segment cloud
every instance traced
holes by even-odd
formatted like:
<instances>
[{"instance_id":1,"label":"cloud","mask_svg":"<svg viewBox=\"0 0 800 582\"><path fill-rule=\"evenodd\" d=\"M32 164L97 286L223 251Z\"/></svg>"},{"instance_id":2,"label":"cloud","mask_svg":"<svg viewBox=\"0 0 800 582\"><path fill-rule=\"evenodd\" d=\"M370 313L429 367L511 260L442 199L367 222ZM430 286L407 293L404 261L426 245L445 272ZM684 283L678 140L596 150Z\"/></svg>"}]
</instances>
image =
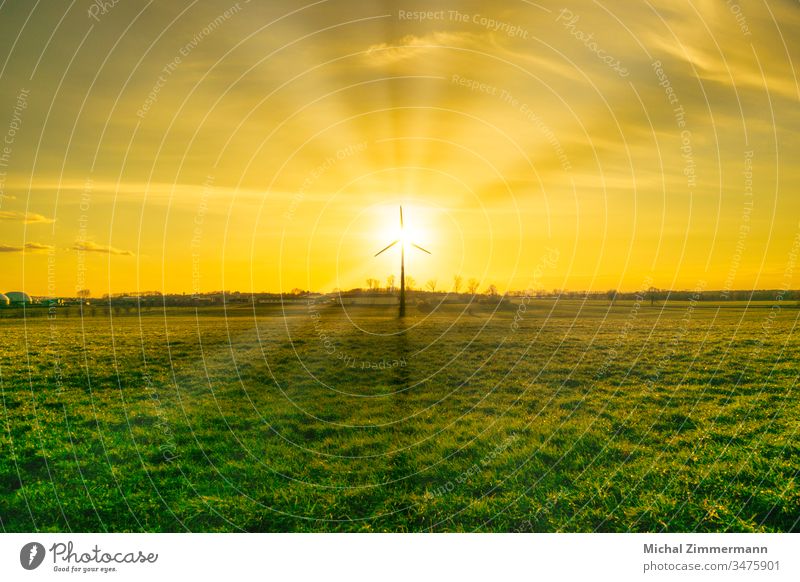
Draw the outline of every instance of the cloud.
<instances>
[{"instance_id":1,"label":"cloud","mask_svg":"<svg viewBox=\"0 0 800 582\"><path fill-rule=\"evenodd\" d=\"M431 49L445 47L460 47L471 44L476 44L478 35L467 33L453 33L440 31L422 36L410 35L405 36L395 43L381 43L371 45L367 51L366 56L370 64L374 66L381 66L405 60Z\"/></svg>"},{"instance_id":2,"label":"cloud","mask_svg":"<svg viewBox=\"0 0 800 582\"><path fill-rule=\"evenodd\" d=\"M460 55L468 67L474 68L475 59L483 57L491 59L497 64L504 62L511 66L517 66L515 61L522 60L527 66L519 71L532 71L540 73L546 71L568 79L581 81L583 78L579 70L555 53L544 54L532 51L528 47L505 36L489 32L454 32L436 31L422 36L407 35L395 42L374 44L367 49L366 58L371 66L380 67L406 60L433 50L443 48L457 49L462 52L453 54L453 59ZM481 69L474 74L486 74L487 70Z\"/></svg>"},{"instance_id":3,"label":"cloud","mask_svg":"<svg viewBox=\"0 0 800 582\"><path fill-rule=\"evenodd\" d=\"M53 223L54 220L42 215L34 213L26 213L10 211L0 211L0 220L13 221L19 221L27 224L36 223Z\"/></svg>"},{"instance_id":4,"label":"cloud","mask_svg":"<svg viewBox=\"0 0 800 582\"><path fill-rule=\"evenodd\" d=\"M180 205L194 210L198 209L198 197L205 192L213 199L225 200L226 204L233 200L239 203L261 204L265 200L285 199L290 200L296 196L296 191L285 191L256 189L240 187L232 187L215 184L207 186L200 182L194 183L124 182L98 180L91 183L91 188L87 188L85 180L41 178L37 178L32 184L12 182L6 185L10 189L30 189L38 192L55 190L72 194L90 191L93 196L103 196L106 200L147 202L149 204L168 205ZM65 196L60 204L77 204L80 196Z\"/></svg>"},{"instance_id":5,"label":"cloud","mask_svg":"<svg viewBox=\"0 0 800 582\"><path fill-rule=\"evenodd\" d=\"M29 252L36 252L54 250L54 246L34 242L30 242L21 246L17 246L0 244L0 253L8 253L28 251Z\"/></svg>"},{"instance_id":6,"label":"cloud","mask_svg":"<svg viewBox=\"0 0 800 582\"><path fill-rule=\"evenodd\" d=\"M724 19L709 18L705 23L705 28L687 25L696 21L696 15L686 20L679 39L652 30L642 36L650 48L661 52L669 58L692 67L691 79L698 78L716 83L734 90L750 89L777 95L795 101L800 97L800 90L795 72L781 68L782 59L771 58L786 50L783 46L775 45L760 55L749 42L738 42L737 37L728 33L731 20L727 21L729 14L723 12ZM750 25L760 29L760 34L769 35L764 25L754 18ZM775 40L766 40L761 43L763 50Z\"/></svg>"},{"instance_id":7,"label":"cloud","mask_svg":"<svg viewBox=\"0 0 800 582\"><path fill-rule=\"evenodd\" d=\"M132 251L124 250L109 246L100 245L90 241L77 241L72 247L72 249L78 251L99 253L123 256L135 256Z\"/></svg>"}]
</instances>

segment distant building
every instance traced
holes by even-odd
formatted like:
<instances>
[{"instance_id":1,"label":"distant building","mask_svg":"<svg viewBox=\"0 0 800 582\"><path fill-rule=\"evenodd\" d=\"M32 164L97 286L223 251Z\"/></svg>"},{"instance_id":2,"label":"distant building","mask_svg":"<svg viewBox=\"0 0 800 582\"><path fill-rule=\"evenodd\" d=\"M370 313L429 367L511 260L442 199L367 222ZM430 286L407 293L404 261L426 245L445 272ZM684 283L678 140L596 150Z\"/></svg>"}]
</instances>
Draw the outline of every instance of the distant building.
<instances>
[{"instance_id":1,"label":"distant building","mask_svg":"<svg viewBox=\"0 0 800 582\"><path fill-rule=\"evenodd\" d=\"M318 293L313 293L291 294L287 293L285 294L261 294L253 296L257 304L319 304L328 302L330 300L326 295Z\"/></svg>"},{"instance_id":2,"label":"distant building","mask_svg":"<svg viewBox=\"0 0 800 582\"><path fill-rule=\"evenodd\" d=\"M4 294L0 293L0 307L5 307L10 305L10 299Z\"/></svg>"},{"instance_id":3,"label":"distant building","mask_svg":"<svg viewBox=\"0 0 800 582\"><path fill-rule=\"evenodd\" d=\"M215 297L205 296L196 296L192 298L195 303L204 304L209 304L216 303L216 300L217 301Z\"/></svg>"},{"instance_id":4,"label":"distant building","mask_svg":"<svg viewBox=\"0 0 800 582\"><path fill-rule=\"evenodd\" d=\"M8 292L5 294L9 301L11 305L28 305L32 303L30 296L27 293L15 291L13 292Z\"/></svg>"},{"instance_id":5,"label":"distant building","mask_svg":"<svg viewBox=\"0 0 800 582\"><path fill-rule=\"evenodd\" d=\"M346 292L338 295L336 301L342 305L397 305L399 300L397 296L385 293L370 293L356 292L354 293Z\"/></svg>"}]
</instances>

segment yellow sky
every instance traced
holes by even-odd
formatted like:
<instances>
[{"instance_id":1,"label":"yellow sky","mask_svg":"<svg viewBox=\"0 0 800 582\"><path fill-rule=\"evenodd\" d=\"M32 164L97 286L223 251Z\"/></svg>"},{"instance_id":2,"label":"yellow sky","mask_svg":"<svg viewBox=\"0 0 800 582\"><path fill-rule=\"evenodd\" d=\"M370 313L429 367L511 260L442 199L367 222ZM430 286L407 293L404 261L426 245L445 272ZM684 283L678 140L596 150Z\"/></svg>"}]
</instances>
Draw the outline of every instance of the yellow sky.
<instances>
[{"instance_id":1,"label":"yellow sky","mask_svg":"<svg viewBox=\"0 0 800 582\"><path fill-rule=\"evenodd\" d=\"M800 285L792 270L800 224L799 115L796 64L800 55L800 10L795 2L647 2L603 5L584 1L561 5L512 0L497 2L241 2L120 2L101 10L94 3L6 2L0 10L0 291L71 295L80 286L101 293L143 290L179 291L328 289L363 286L369 276L384 281L399 268L397 252L372 257L393 239L400 203L417 242L434 254L408 253L408 272L420 285L433 278L446 290L456 274L501 288L637 289L649 278L660 288L760 288Z\"/></svg>"}]
</instances>

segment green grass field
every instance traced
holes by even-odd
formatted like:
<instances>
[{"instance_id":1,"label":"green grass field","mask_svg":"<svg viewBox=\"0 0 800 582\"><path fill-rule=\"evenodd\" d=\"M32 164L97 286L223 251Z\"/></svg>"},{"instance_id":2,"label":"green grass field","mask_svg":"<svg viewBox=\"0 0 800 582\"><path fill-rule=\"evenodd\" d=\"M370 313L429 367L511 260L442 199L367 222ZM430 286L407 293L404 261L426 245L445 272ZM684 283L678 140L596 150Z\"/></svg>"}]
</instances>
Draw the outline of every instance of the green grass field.
<instances>
[{"instance_id":1,"label":"green grass field","mask_svg":"<svg viewBox=\"0 0 800 582\"><path fill-rule=\"evenodd\" d=\"M413 309L403 326L390 308L282 307L155 310L113 317L1 319L0 386L2 390L0 448L0 524L4 531L634 531L799 531L800 510L797 368L799 353L796 306L691 303L649 304L535 300L522 312L450 304L428 315Z\"/></svg>"}]
</instances>

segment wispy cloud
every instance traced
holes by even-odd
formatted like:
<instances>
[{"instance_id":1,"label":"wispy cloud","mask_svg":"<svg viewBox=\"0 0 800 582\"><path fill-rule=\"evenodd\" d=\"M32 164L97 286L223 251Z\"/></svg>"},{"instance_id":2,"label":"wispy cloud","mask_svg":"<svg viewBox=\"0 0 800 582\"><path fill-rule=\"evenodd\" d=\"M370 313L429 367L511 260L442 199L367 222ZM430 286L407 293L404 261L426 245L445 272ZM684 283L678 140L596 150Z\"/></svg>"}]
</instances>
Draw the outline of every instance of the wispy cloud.
<instances>
[{"instance_id":1,"label":"wispy cloud","mask_svg":"<svg viewBox=\"0 0 800 582\"><path fill-rule=\"evenodd\" d=\"M448 32L438 31L423 36L409 35L405 36L393 43L384 43L374 44L369 47L366 54L369 63L374 66L381 66L405 60L431 49L442 47L459 47L472 44L480 44L478 35L462 32Z\"/></svg>"},{"instance_id":2,"label":"wispy cloud","mask_svg":"<svg viewBox=\"0 0 800 582\"><path fill-rule=\"evenodd\" d=\"M11 211L0 211L0 220L9 221L19 221L27 224L36 223L43 223L47 224L55 222L54 220L43 215L34 213L27 213Z\"/></svg>"},{"instance_id":3,"label":"wispy cloud","mask_svg":"<svg viewBox=\"0 0 800 582\"><path fill-rule=\"evenodd\" d=\"M770 63L767 58L761 62L752 56L750 45L745 43L734 43L724 36L723 47L713 44L705 37L694 38L691 34L679 42L660 34L650 33L644 36L652 48L656 49L678 62L683 62L693 67L693 74L702 79L715 82L733 89L743 89L747 88L762 92L779 95L796 101L800 95L794 76L790 77L783 71L770 70Z\"/></svg>"},{"instance_id":4,"label":"wispy cloud","mask_svg":"<svg viewBox=\"0 0 800 582\"><path fill-rule=\"evenodd\" d=\"M0 253L10 253L27 251L30 252L42 252L55 249L53 246L34 242L30 242L20 246L0 244Z\"/></svg>"},{"instance_id":5,"label":"wispy cloud","mask_svg":"<svg viewBox=\"0 0 800 582\"><path fill-rule=\"evenodd\" d=\"M251 202L260 203L264 200L279 197L290 199L295 196L297 192L269 190L270 191L240 187L233 187L215 184L209 188L200 183L123 182L95 180L89 190L94 195L101 195L107 198L114 197L117 201L128 200L148 201L149 203L166 204L186 204L197 209L198 197L206 190L212 198L234 199L240 202ZM11 189L24 188L39 192L54 191L73 193L87 190L85 181L78 179L68 179L58 180L46 177L36 179L32 185L9 181L7 188ZM78 199L72 196L73 201Z\"/></svg>"},{"instance_id":6,"label":"wispy cloud","mask_svg":"<svg viewBox=\"0 0 800 582\"><path fill-rule=\"evenodd\" d=\"M100 245L91 241L77 241L72 247L73 250L86 252L90 252L123 256L134 256L134 253L131 251L120 249L110 246Z\"/></svg>"}]
</instances>

